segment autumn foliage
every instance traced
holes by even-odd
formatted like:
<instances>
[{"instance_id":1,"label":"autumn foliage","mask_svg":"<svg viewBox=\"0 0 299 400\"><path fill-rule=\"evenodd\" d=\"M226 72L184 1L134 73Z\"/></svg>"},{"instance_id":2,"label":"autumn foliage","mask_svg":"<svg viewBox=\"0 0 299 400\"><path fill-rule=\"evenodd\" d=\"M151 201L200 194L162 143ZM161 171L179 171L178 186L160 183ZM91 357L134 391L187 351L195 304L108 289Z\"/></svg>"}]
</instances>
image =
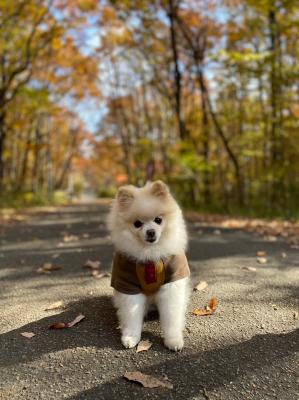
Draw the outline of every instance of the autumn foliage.
<instances>
[{"instance_id":1,"label":"autumn foliage","mask_svg":"<svg viewBox=\"0 0 299 400\"><path fill-rule=\"evenodd\" d=\"M184 205L226 212L238 210L258 212L263 215L280 214L289 216L298 211L299 180L298 71L298 1L285 1L167 0L163 1L39 0L20 0L9 2L2 0L0 4L1 44L0 95L0 180L3 188L11 190L31 190L65 188L73 184L74 176L80 176L84 186L91 187L94 192L109 190L127 181L140 185L148 179L161 178L167 181ZM91 100L96 104L93 114L94 123L84 124L91 112L88 105Z\"/></svg>"}]
</instances>

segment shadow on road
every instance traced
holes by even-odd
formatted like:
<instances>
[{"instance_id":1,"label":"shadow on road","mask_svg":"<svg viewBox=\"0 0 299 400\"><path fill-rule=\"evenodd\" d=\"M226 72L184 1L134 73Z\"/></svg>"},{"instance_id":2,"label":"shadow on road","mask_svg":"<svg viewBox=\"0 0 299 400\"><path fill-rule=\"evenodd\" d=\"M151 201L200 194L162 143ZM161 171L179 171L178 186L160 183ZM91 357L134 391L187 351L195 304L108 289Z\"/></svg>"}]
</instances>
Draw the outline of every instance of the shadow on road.
<instances>
[{"instance_id":1,"label":"shadow on road","mask_svg":"<svg viewBox=\"0 0 299 400\"><path fill-rule=\"evenodd\" d=\"M172 399L179 398L190 399L197 395L216 389L221 393L221 386L232 384L250 372L254 372L258 375L268 367L275 363L279 365L286 358L299 350L299 330L295 330L286 334L278 334L258 335L247 341L223 348L188 355L178 354L171 360L163 361L142 369L142 372L154 375L158 377L167 371L167 376L171 378L174 387L173 391L161 389L154 389L154 393L159 393L158 399ZM125 395L130 388L131 391L134 384L134 399L150 398L150 393L136 384L127 382L120 377L68 398L70 400L93 399L118 399ZM290 382L295 382L295 375L289 375ZM208 397L195 397L199 399ZM276 379L272 375L271 379Z\"/></svg>"},{"instance_id":2,"label":"shadow on road","mask_svg":"<svg viewBox=\"0 0 299 400\"><path fill-rule=\"evenodd\" d=\"M93 346L99 348L108 347L114 349L121 349L115 311L112 304L111 297L107 296L101 296L84 299L67 305L67 308L59 314L49 316L39 320L30 323L12 331L0 335L0 346L1 352L0 363L0 367L22 363L27 363L39 358L44 354L57 352L68 348L87 347ZM58 321L69 322L73 320L79 314L83 314L86 318L80 324L68 329L55 330L49 329L50 325ZM37 335L30 340L20 336L21 332L33 332Z\"/></svg>"}]
</instances>

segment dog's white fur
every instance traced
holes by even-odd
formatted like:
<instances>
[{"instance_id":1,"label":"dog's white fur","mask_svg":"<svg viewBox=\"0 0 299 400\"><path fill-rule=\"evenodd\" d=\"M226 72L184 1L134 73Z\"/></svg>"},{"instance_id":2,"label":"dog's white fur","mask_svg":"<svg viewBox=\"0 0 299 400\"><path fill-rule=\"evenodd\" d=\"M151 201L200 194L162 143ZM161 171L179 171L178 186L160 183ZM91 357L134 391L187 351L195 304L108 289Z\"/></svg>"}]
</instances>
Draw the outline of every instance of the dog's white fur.
<instances>
[{"instance_id":1,"label":"dog's white fur","mask_svg":"<svg viewBox=\"0 0 299 400\"><path fill-rule=\"evenodd\" d=\"M108 227L111 233L111 237L117 251L124 253L138 261L152 260L156 261L162 258L178 254L186 250L187 238L185 223L179 206L171 195L167 186L161 180L153 183L148 183L143 187L126 186L119 189L117 196L112 205L108 220ZM154 303L158 307L165 346L172 350L181 350L184 344L183 333L185 322L185 315L189 291L189 278L185 278L161 286L158 292L152 296L147 296L143 294L128 295L114 290L114 304L116 308L121 328L123 345L128 348L134 347L140 341L144 317L150 305ZM156 233L156 240L153 244L146 241L146 233L147 229L154 229ZM153 221L156 216L162 217L162 224L158 225ZM137 219L143 222L142 227L135 228L134 223Z\"/></svg>"}]
</instances>

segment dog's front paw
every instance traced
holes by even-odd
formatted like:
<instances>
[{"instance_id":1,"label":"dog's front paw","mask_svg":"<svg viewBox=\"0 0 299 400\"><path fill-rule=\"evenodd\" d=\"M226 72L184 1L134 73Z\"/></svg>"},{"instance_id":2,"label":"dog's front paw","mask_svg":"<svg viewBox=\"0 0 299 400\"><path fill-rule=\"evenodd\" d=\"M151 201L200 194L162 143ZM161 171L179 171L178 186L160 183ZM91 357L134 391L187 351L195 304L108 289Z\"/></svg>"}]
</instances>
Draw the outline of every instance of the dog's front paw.
<instances>
[{"instance_id":1,"label":"dog's front paw","mask_svg":"<svg viewBox=\"0 0 299 400\"><path fill-rule=\"evenodd\" d=\"M164 345L169 349L173 351L178 351L182 350L182 349L184 345L184 341L182 337L174 337L170 338L165 338L164 341Z\"/></svg>"},{"instance_id":2,"label":"dog's front paw","mask_svg":"<svg viewBox=\"0 0 299 400\"><path fill-rule=\"evenodd\" d=\"M125 348L132 348L136 346L139 342L140 341L140 337L132 336L122 336L122 343Z\"/></svg>"}]
</instances>

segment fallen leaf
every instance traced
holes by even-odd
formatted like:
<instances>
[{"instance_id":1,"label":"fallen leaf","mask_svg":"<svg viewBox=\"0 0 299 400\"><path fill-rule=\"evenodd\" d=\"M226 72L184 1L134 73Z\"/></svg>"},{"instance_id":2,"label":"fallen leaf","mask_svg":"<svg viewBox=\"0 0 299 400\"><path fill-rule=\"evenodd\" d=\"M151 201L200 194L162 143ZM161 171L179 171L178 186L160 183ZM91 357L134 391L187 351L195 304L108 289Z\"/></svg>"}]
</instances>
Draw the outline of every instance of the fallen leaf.
<instances>
[{"instance_id":1,"label":"fallen leaf","mask_svg":"<svg viewBox=\"0 0 299 400\"><path fill-rule=\"evenodd\" d=\"M205 287L206 289L208 285L206 281L201 281L195 286L194 290L199 291L201 291L205 289Z\"/></svg>"},{"instance_id":2,"label":"fallen leaf","mask_svg":"<svg viewBox=\"0 0 299 400\"><path fill-rule=\"evenodd\" d=\"M267 235L269 236L265 236L264 239L270 242L274 242L277 241L277 237L273 235Z\"/></svg>"},{"instance_id":3,"label":"fallen leaf","mask_svg":"<svg viewBox=\"0 0 299 400\"><path fill-rule=\"evenodd\" d=\"M139 383L143 386L147 388L149 388L164 387L169 389L173 389L173 385L168 381L164 380L161 380L153 376L144 374L138 371L134 371L136 372L127 372L124 374L124 378L130 381L135 381Z\"/></svg>"},{"instance_id":4,"label":"fallen leaf","mask_svg":"<svg viewBox=\"0 0 299 400\"><path fill-rule=\"evenodd\" d=\"M81 314L77 316L74 320L67 324L67 327L70 328L77 324L84 319L85 319L85 316Z\"/></svg>"},{"instance_id":5,"label":"fallen leaf","mask_svg":"<svg viewBox=\"0 0 299 400\"><path fill-rule=\"evenodd\" d=\"M251 266L247 267L244 267L241 269L250 271L255 272L257 269L254 267L249 267Z\"/></svg>"},{"instance_id":6,"label":"fallen leaf","mask_svg":"<svg viewBox=\"0 0 299 400\"><path fill-rule=\"evenodd\" d=\"M83 236L83 238L88 238L91 236L87 233L84 233Z\"/></svg>"},{"instance_id":7,"label":"fallen leaf","mask_svg":"<svg viewBox=\"0 0 299 400\"><path fill-rule=\"evenodd\" d=\"M140 341L138 344L136 351L138 354L138 352L147 351L152 347L152 342L148 341L150 340L146 340L144 341Z\"/></svg>"},{"instance_id":8,"label":"fallen leaf","mask_svg":"<svg viewBox=\"0 0 299 400\"><path fill-rule=\"evenodd\" d=\"M52 304L48 307L45 310L45 311L59 309L59 308L63 308L63 303L62 301L58 301Z\"/></svg>"},{"instance_id":9,"label":"fallen leaf","mask_svg":"<svg viewBox=\"0 0 299 400\"><path fill-rule=\"evenodd\" d=\"M110 277L110 273L106 272L101 272L98 270L92 270L90 274L92 276L97 279L100 279L104 277Z\"/></svg>"},{"instance_id":10,"label":"fallen leaf","mask_svg":"<svg viewBox=\"0 0 299 400\"><path fill-rule=\"evenodd\" d=\"M268 260L267 259L266 257L257 257L257 262L260 264L266 264Z\"/></svg>"},{"instance_id":11,"label":"fallen leaf","mask_svg":"<svg viewBox=\"0 0 299 400\"><path fill-rule=\"evenodd\" d=\"M101 262L100 261L96 261L88 260L83 266L83 268L89 268L94 270L99 269L99 268L101 264Z\"/></svg>"},{"instance_id":12,"label":"fallen leaf","mask_svg":"<svg viewBox=\"0 0 299 400\"><path fill-rule=\"evenodd\" d=\"M214 312L212 310L204 309L195 309L193 312L193 314L199 316L203 316L212 315Z\"/></svg>"},{"instance_id":13,"label":"fallen leaf","mask_svg":"<svg viewBox=\"0 0 299 400\"><path fill-rule=\"evenodd\" d=\"M215 311L218 305L217 299L214 297L210 300L209 306L208 307L213 311Z\"/></svg>"},{"instance_id":14,"label":"fallen leaf","mask_svg":"<svg viewBox=\"0 0 299 400\"><path fill-rule=\"evenodd\" d=\"M60 321L58 322L56 322L50 325L49 328L50 329L63 329L68 328L68 324L64 322Z\"/></svg>"},{"instance_id":15,"label":"fallen leaf","mask_svg":"<svg viewBox=\"0 0 299 400\"><path fill-rule=\"evenodd\" d=\"M267 252L263 250L259 250L261 251L257 251L257 254L256 252L257 257L265 257L267 254Z\"/></svg>"},{"instance_id":16,"label":"fallen leaf","mask_svg":"<svg viewBox=\"0 0 299 400\"><path fill-rule=\"evenodd\" d=\"M287 254L285 252L281 252L281 257L283 258L287 258Z\"/></svg>"},{"instance_id":17,"label":"fallen leaf","mask_svg":"<svg viewBox=\"0 0 299 400\"><path fill-rule=\"evenodd\" d=\"M74 235L65 235L63 238L63 242L66 243L77 241L79 240L78 236Z\"/></svg>"},{"instance_id":18,"label":"fallen leaf","mask_svg":"<svg viewBox=\"0 0 299 400\"><path fill-rule=\"evenodd\" d=\"M35 333L31 332L22 332L21 335L26 338L30 339L35 336Z\"/></svg>"},{"instance_id":19,"label":"fallen leaf","mask_svg":"<svg viewBox=\"0 0 299 400\"><path fill-rule=\"evenodd\" d=\"M207 306L203 309L195 309L193 312L193 314L200 316L212 315L215 311L217 307L218 303L216 298L215 297L211 299L208 306Z\"/></svg>"},{"instance_id":20,"label":"fallen leaf","mask_svg":"<svg viewBox=\"0 0 299 400\"><path fill-rule=\"evenodd\" d=\"M216 235L221 235L221 230L217 229L212 232Z\"/></svg>"},{"instance_id":21,"label":"fallen leaf","mask_svg":"<svg viewBox=\"0 0 299 400\"><path fill-rule=\"evenodd\" d=\"M48 263L44 263L41 267L37 269L37 272L44 273L51 273L53 271L60 270L62 267L55 265L51 263L47 262Z\"/></svg>"},{"instance_id":22,"label":"fallen leaf","mask_svg":"<svg viewBox=\"0 0 299 400\"><path fill-rule=\"evenodd\" d=\"M49 326L49 329L63 329L70 328L77 324L85 318L85 316L81 314L80 314L72 321L68 323L67 323L60 321L54 323Z\"/></svg>"}]
</instances>

